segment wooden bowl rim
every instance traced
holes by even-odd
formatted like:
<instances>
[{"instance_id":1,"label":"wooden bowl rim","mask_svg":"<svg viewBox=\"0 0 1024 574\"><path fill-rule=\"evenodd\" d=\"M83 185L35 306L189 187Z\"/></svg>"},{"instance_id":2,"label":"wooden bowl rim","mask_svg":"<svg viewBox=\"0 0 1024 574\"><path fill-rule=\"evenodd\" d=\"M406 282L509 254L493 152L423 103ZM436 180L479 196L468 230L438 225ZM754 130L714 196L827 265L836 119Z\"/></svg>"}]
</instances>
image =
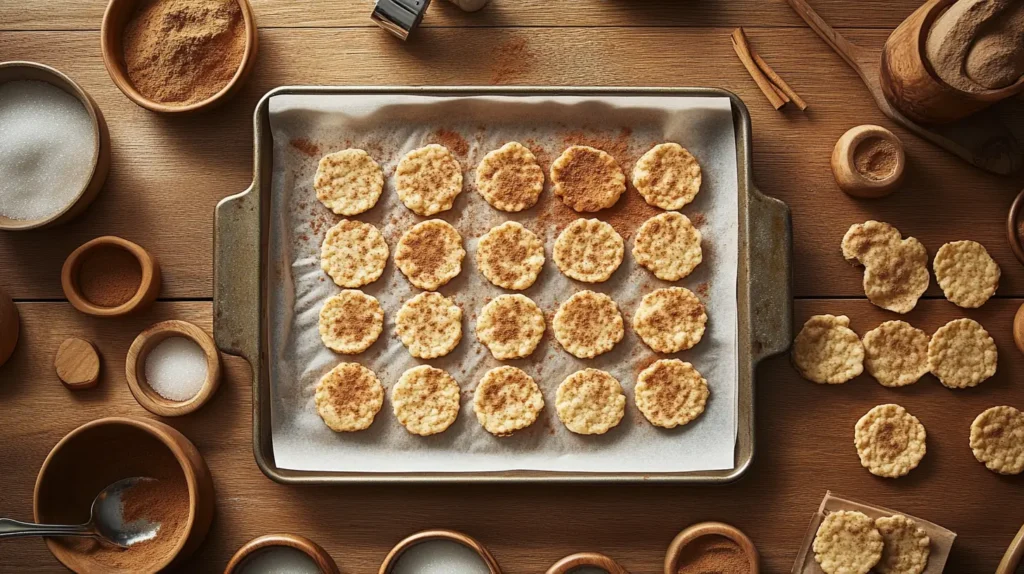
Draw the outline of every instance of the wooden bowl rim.
<instances>
[{"instance_id":1,"label":"wooden bowl rim","mask_svg":"<svg viewBox=\"0 0 1024 574\"><path fill-rule=\"evenodd\" d=\"M862 189L878 191L888 189L902 179L906 163L906 155L902 141L892 132L886 128L872 124L863 124L849 129L840 138L836 145L845 145L844 160L851 175L856 178ZM881 138L893 144L897 151L897 162L892 174L884 179L878 180L869 179L856 169L855 158L855 153L860 144L873 137Z\"/></svg>"},{"instance_id":2,"label":"wooden bowl rim","mask_svg":"<svg viewBox=\"0 0 1024 574\"><path fill-rule=\"evenodd\" d=\"M1021 210L1024 205L1024 188L1018 194L1012 203L1007 219L1007 236L1012 252L1021 264L1024 264L1024 244L1017 228L1019 215Z\"/></svg>"},{"instance_id":3,"label":"wooden bowl rim","mask_svg":"<svg viewBox=\"0 0 1024 574\"><path fill-rule=\"evenodd\" d=\"M566 556L559 560L548 569L546 574L566 574L577 568L584 566L595 566L603 569L611 574L628 574L627 570L612 558L602 553L596 552L580 552Z\"/></svg>"},{"instance_id":4,"label":"wooden bowl rim","mask_svg":"<svg viewBox=\"0 0 1024 574\"><path fill-rule=\"evenodd\" d=\"M259 536L249 541L236 551L229 561L223 574L234 574L244 561L257 552L271 547L287 547L296 549L304 553L312 559L320 569L323 574L338 574L339 570L335 561L325 549L310 539L297 534L279 533Z\"/></svg>"},{"instance_id":5,"label":"wooden bowl rim","mask_svg":"<svg viewBox=\"0 0 1024 574\"><path fill-rule=\"evenodd\" d=\"M89 315L101 317L111 317L124 315L133 311L143 303L156 278L155 260L146 249L135 243L116 236L101 236L82 244L67 257L62 267L61 280L63 290L70 303L78 310ZM101 247L118 247L131 253L139 263L142 277L138 289L131 299L121 305L114 307L103 307L95 305L80 292L77 282L77 275L82 259L87 252Z\"/></svg>"},{"instance_id":6,"label":"wooden bowl rim","mask_svg":"<svg viewBox=\"0 0 1024 574\"><path fill-rule=\"evenodd\" d=\"M129 388L139 404L154 414L169 417L186 415L199 409L209 401L219 387L221 376L221 360L214 340L205 330L187 321L173 319L154 324L140 333L133 342L128 351L126 361L126 376ZM192 397L184 401L173 401L159 396L144 379L144 364L149 352L159 343L166 339L175 336L180 336L193 341L203 349L207 362L207 375L200 390Z\"/></svg>"},{"instance_id":7,"label":"wooden bowl rim","mask_svg":"<svg viewBox=\"0 0 1024 574\"><path fill-rule=\"evenodd\" d=\"M444 529L430 529L415 533L405 538L395 545L386 556L379 569L379 574L390 574L393 568L397 563L403 553L413 546L424 542L436 540L445 540L459 543L475 551L481 558L487 566L491 574L501 574L500 568L493 556L485 546L474 538L468 535L454 530Z\"/></svg>"},{"instance_id":8,"label":"wooden bowl rim","mask_svg":"<svg viewBox=\"0 0 1024 574\"><path fill-rule=\"evenodd\" d=\"M101 135L101 121L97 106L88 93L76 82L65 74L50 66L32 61L15 60L11 61L0 62L0 70L24 68L33 69L49 76L56 81L50 83L74 96L85 108L90 118L93 128L94 152L91 161L91 170L89 179L84 183L71 202L59 211L52 215L42 219L30 220L15 220L0 216L0 231L24 231L40 228L55 222L67 213L83 198L96 176L99 166L103 139Z\"/></svg>"},{"instance_id":9,"label":"wooden bowl rim","mask_svg":"<svg viewBox=\"0 0 1024 574\"><path fill-rule=\"evenodd\" d=\"M235 0L241 7L246 38L246 46L237 70L227 84L219 91L204 100L183 106L168 105L151 100L142 95L131 82L122 64L123 55L115 54L111 38L113 34L123 34L123 29L114 30L113 20L116 13L123 10L129 2L133 10L137 4L137 0L110 0L104 12L101 27L101 52L104 65L113 82L123 94L136 104L153 112L165 114L186 114L200 111L214 106L237 86L244 82L251 71L253 61L257 51L258 31L253 10L247 0Z\"/></svg>"},{"instance_id":10,"label":"wooden bowl rim","mask_svg":"<svg viewBox=\"0 0 1024 574\"><path fill-rule=\"evenodd\" d=\"M189 495L189 512L184 533L167 557L154 568L153 573L162 570L172 563L187 543L193 529L198 511L198 502L199 478L188 457L178 441L182 440L189 442L187 438L174 428L158 421L129 417L106 417L88 422L78 427L67 434L51 449L39 470L33 491L33 517L36 522L40 522L39 508L40 504L40 491L45 474L51 464L60 451L68 442L93 429L106 426L127 426L144 432L155 438L171 451L184 475ZM66 564L59 553L75 554L62 547L55 549L56 540L46 539L46 545L55 558L70 569L70 565Z\"/></svg>"},{"instance_id":11,"label":"wooden bowl rim","mask_svg":"<svg viewBox=\"0 0 1024 574\"><path fill-rule=\"evenodd\" d=\"M759 559L759 554L751 539L739 529L729 524L713 521L695 523L681 531L672 541L667 549L664 564L664 574L676 574L683 549L698 538L710 535L719 535L728 538L737 544L746 555L751 569L750 574L760 574Z\"/></svg>"}]
</instances>

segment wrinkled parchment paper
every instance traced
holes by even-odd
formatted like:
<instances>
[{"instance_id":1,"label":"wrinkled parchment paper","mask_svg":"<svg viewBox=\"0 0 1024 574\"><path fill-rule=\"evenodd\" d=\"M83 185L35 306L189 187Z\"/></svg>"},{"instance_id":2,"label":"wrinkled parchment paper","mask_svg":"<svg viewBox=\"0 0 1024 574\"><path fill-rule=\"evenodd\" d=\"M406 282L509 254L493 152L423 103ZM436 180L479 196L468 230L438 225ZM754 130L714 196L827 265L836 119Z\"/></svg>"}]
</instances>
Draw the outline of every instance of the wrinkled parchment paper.
<instances>
[{"instance_id":1,"label":"wrinkled parchment paper","mask_svg":"<svg viewBox=\"0 0 1024 574\"><path fill-rule=\"evenodd\" d=\"M737 422L736 284L738 239L736 142L729 99L700 97L435 97L412 95L280 95L270 100L270 118L274 140L269 275L271 281L269 348L273 448L277 465L283 469L364 472L452 472L518 470L649 473L733 469ZM673 430L654 428L635 407L632 391L637 373L658 357L632 332L631 319L642 295L667 285L636 264L631 255L633 230L655 211L631 187L615 207L589 216L609 220L626 239L626 260L607 283L593 285L574 282L561 274L550 257L556 233L576 217L546 188L538 205L514 215L492 209L475 190L475 167L484 154L514 139L532 148L545 171L566 146L580 142L601 147L618 158L629 178L634 161L654 144L673 140L688 148L703 166L703 185L695 202L682 209L703 231L704 261L691 276L675 283L692 289L708 305L708 332L697 346L676 356L693 363L709 382L710 396L706 411L697 421ZM406 209L397 198L393 178L395 166L406 151L434 142L449 146L463 165L465 185L452 210L434 216L452 223L462 235L467 253L460 276L439 290L463 308L463 340L448 357L427 361L412 358L396 336L394 319L403 302L418 292L395 267L392 256L402 232L423 219ZM547 403L536 424L510 437L496 438L482 429L472 409L472 393L485 371L500 365L474 336L476 314L489 299L506 292L486 281L475 265L476 243L483 232L509 219L519 221L545 240L546 264L536 284L523 292L540 306L548 318L548 334L530 358L508 362L535 377ZM385 312L384 334L367 352L354 356L338 356L324 347L318 335L318 313L325 299L340 290L320 268L320 245L328 228L340 219L316 201L312 181L321 155L349 147L364 148L384 169L387 184L377 207L354 218L376 225L383 232L392 254L382 278L362 289L380 300ZM410 435L394 418L389 392L405 370L423 362L447 370L463 388L462 410L456 423L444 433L427 438ZM559 303L583 288L607 293L618 303L626 324L626 336L613 351L591 360L579 360L563 351L550 333L550 320ZM376 372L388 395L373 425L364 432L337 434L328 429L315 412L314 391L320 376L342 361L357 361ZM622 424L601 436L578 436L566 430L553 409L557 386L570 373L588 366L607 370L622 383L628 399Z\"/></svg>"}]
</instances>

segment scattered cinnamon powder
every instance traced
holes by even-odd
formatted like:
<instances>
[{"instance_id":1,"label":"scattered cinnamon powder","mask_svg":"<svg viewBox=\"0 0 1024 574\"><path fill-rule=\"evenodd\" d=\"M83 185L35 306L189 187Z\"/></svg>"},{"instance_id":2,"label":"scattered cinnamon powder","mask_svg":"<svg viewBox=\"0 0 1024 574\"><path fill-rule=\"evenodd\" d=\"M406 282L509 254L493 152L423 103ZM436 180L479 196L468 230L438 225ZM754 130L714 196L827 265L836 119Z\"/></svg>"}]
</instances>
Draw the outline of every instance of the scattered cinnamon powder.
<instances>
[{"instance_id":1,"label":"scattered cinnamon powder","mask_svg":"<svg viewBox=\"0 0 1024 574\"><path fill-rule=\"evenodd\" d=\"M749 560L740 546L728 538L718 535L706 535L697 538L683 548L678 567L677 574L750 574Z\"/></svg>"},{"instance_id":2,"label":"scattered cinnamon powder","mask_svg":"<svg viewBox=\"0 0 1024 574\"><path fill-rule=\"evenodd\" d=\"M457 155L463 157L467 155L469 150L469 145L465 138L458 133L448 129L441 128L431 134L431 143L437 143L444 146Z\"/></svg>"},{"instance_id":3,"label":"scattered cinnamon powder","mask_svg":"<svg viewBox=\"0 0 1024 574\"><path fill-rule=\"evenodd\" d=\"M137 292L142 280L142 272L140 263L134 255L123 248L111 245L104 245L90 250L83 255L77 275L77 286L82 295L90 302L100 307L117 307L129 301Z\"/></svg>"},{"instance_id":4,"label":"scattered cinnamon powder","mask_svg":"<svg viewBox=\"0 0 1024 574\"><path fill-rule=\"evenodd\" d=\"M898 152L894 144L887 140L879 137L871 137L861 142L854 150L854 163L858 172L868 179L877 181L886 179L895 172Z\"/></svg>"},{"instance_id":5,"label":"scattered cinnamon powder","mask_svg":"<svg viewBox=\"0 0 1024 574\"><path fill-rule=\"evenodd\" d=\"M303 138L294 138L289 141L290 145L301 153L309 157L316 157L320 155L320 148L307 138L301 137Z\"/></svg>"},{"instance_id":6,"label":"scattered cinnamon powder","mask_svg":"<svg viewBox=\"0 0 1024 574\"><path fill-rule=\"evenodd\" d=\"M515 37L498 44L491 56L492 68L491 84L504 84L520 78L528 72L533 62L533 56L524 37Z\"/></svg>"}]
</instances>

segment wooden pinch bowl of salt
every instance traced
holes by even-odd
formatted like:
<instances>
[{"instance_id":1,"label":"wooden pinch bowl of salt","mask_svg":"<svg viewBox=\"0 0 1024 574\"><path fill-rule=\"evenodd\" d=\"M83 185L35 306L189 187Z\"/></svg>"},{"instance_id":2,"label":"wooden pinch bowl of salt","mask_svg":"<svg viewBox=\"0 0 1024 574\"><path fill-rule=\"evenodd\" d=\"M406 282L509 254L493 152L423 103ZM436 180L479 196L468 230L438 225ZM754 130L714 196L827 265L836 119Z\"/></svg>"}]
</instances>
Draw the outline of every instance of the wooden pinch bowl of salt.
<instances>
[{"instance_id":1,"label":"wooden pinch bowl of salt","mask_svg":"<svg viewBox=\"0 0 1024 574\"><path fill-rule=\"evenodd\" d=\"M95 198L105 182L110 166L110 145L109 132L102 112L88 93L69 77L50 66L28 61L0 62L0 90L8 88L19 92L0 99L8 101L0 109L0 125L7 124L8 133L0 146L0 151L15 161L18 153L34 156L36 160L17 162L11 165L34 166L35 172L22 167L23 181L17 182L8 174L3 176L7 183L18 188L29 187L30 195L19 197L15 191L5 198L4 184L0 183L0 230L19 231L43 228L65 223L80 215ZM61 116L61 125L46 123L40 114L72 114ZM39 169L39 165L52 164L53 169ZM46 146L67 147L61 151ZM63 157L64 152L72 153L75 157ZM48 155L41 147L54 152ZM0 167L0 175L7 171ZM84 114L77 104L84 108Z\"/></svg>"},{"instance_id":2,"label":"wooden pinch bowl of salt","mask_svg":"<svg viewBox=\"0 0 1024 574\"><path fill-rule=\"evenodd\" d=\"M62 267L61 278L62 288L68 300L76 310L89 315L100 317L119 317L144 310L154 302L159 295L161 279L160 267L155 257L139 245L116 236L102 236L85 243L73 251L66 259ZM137 281L137 287L119 284L124 281ZM132 278L118 278L117 273L132 274ZM133 269L121 269L121 265L130 265ZM113 297L109 302L104 297ZM122 294L114 292L128 290ZM93 301L90 297L102 299Z\"/></svg>"},{"instance_id":3,"label":"wooden pinch bowl of salt","mask_svg":"<svg viewBox=\"0 0 1024 574\"><path fill-rule=\"evenodd\" d=\"M128 351L126 362L126 376L129 388L140 405L156 415L169 417L186 415L199 409L210 400L220 385L221 373L221 359L212 337L199 327L191 323L179 320L168 320L153 325L138 335Z\"/></svg>"},{"instance_id":4,"label":"wooden pinch bowl of salt","mask_svg":"<svg viewBox=\"0 0 1024 574\"><path fill-rule=\"evenodd\" d=\"M672 541L667 550L664 562L664 574L679 574L683 572L688 572L686 558L692 544L704 537L720 537L732 542L747 560L738 564L730 572L738 568L742 570L742 565L746 564L745 574L760 574L759 554L755 546L748 536L736 527L720 522L702 522L690 526L679 533Z\"/></svg>"},{"instance_id":5,"label":"wooden pinch bowl of salt","mask_svg":"<svg viewBox=\"0 0 1024 574\"><path fill-rule=\"evenodd\" d=\"M290 572L296 574L339 574L339 570L333 558L319 545L313 541L300 535L288 534L272 534L257 537L243 545L232 557L224 570L224 574L268 574L276 572Z\"/></svg>"},{"instance_id":6,"label":"wooden pinch bowl of salt","mask_svg":"<svg viewBox=\"0 0 1024 574\"><path fill-rule=\"evenodd\" d=\"M497 562L485 546L474 538L461 532L445 529L434 529L419 532L409 536L401 541L388 553L380 567L379 574L409 574L426 570L433 572L460 572L460 574L477 574L475 573L501 574L501 570ZM479 562L475 561L471 564L466 563L466 557L452 553L449 549L436 548L437 552L429 552L433 542L459 545L479 557ZM415 563L411 566L401 563L403 555Z\"/></svg>"}]
</instances>

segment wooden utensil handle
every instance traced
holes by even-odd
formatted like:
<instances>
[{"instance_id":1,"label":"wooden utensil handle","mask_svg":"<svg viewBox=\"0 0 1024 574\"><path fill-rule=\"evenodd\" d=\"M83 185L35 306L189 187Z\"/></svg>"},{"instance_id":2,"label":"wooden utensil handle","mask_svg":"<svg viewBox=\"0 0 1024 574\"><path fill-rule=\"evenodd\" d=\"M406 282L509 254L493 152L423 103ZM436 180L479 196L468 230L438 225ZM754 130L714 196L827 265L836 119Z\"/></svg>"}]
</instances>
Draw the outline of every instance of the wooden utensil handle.
<instances>
[{"instance_id":1,"label":"wooden utensil handle","mask_svg":"<svg viewBox=\"0 0 1024 574\"><path fill-rule=\"evenodd\" d=\"M1024 557L1024 526L1022 526L1008 548L997 568L996 574L1014 574Z\"/></svg>"},{"instance_id":2,"label":"wooden utensil handle","mask_svg":"<svg viewBox=\"0 0 1024 574\"><path fill-rule=\"evenodd\" d=\"M10 538L32 536L82 536L95 537L96 533L89 524L77 525L61 525L28 523L6 518L0 518L0 538Z\"/></svg>"},{"instance_id":3,"label":"wooden utensil handle","mask_svg":"<svg viewBox=\"0 0 1024 574\"><path fill-rule=\"evenodd\" d=\"M800 17L853 68L860 74L865 58L870 59L870 55L862 48L849 41L838 32L816 13L805 0L787 0L789 4Z\"/></svg>"}]
</instances>

